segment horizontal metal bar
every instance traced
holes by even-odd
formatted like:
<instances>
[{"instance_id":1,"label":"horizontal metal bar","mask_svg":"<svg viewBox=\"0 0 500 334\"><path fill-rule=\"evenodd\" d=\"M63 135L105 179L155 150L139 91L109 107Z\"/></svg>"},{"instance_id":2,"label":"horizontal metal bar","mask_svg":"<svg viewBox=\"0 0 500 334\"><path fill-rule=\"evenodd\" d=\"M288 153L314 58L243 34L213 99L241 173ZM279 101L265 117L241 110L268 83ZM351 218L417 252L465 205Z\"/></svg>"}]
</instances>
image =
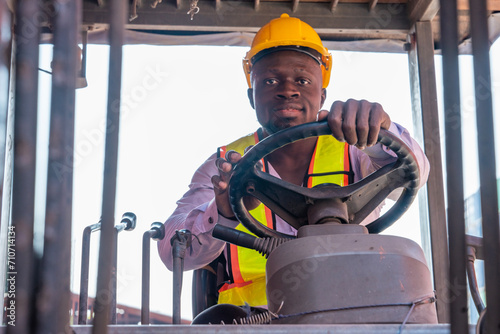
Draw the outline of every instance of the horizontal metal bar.
<instances>
[{"instance_id":1,"label":"horizontal metal bar","mask_svg":"<svg viewBox=\"0 0 500 334\"><path fill-rule=\"evenodd\" d=\"M310 325L249 325L237 327L237 332L241 334L252 334L257 332L262 334L271 333L276 333L303 334L303 333L314 334L328 333L333 334L377 334L398 333L400 326L399 324L381 325L318 325L312 324ZM108 334L163 334L167 333L190 334L207 334L211 333L224 334L232 334L236 332L235 325L198 325L194 326L182 325L153 325L147 326L125 325L108 326ZM404 327L403 333L408 334L450 334L450 326L447 324L435 324L431 325L417 324L409 324ZM91 332L91 326L78 326L71 326L76 334L87 334ZM475 326L469 325L469 334L475 334ZM4 333L1 329L5 329L0 327L0 334Z\"/></svg>"},{"instance_id":2,"label":"horizontal metal bar","mask_svg":"<svg viewBox=\"0 0 500 334\"><path fill-rule=\"evenodd\" d=\"M483 260L484 260L483 239L480 237L475 236L471 235L466 235L466 245L469 246L473 247L475 251L475 255L476 259Z\"/></svg>"},{"instance_id":3,"label":"horizontal metal bar","mask_svg":"<svg viewBox=\"0 0 500 334\"><path fill-rule=\"evenodd\" d=\"M200 9L192 21L186 13L189 8L189 4L186 0L179 9L172 3L163 2L155 8L144 6L137 11L138 17L128 24L125 28L136 29L206 31L218 32L225 31L236 31L255 32L272 19L279 17L282 13L290 11L290 4L286 2L260 2L259 11L255 11L253 2L233 1L222 1L218 11L211 2L201 1L197 4ZM378 4L373 11L367 11L366 4L351 3L340 6L332 13L328 2L323 3L324 8L316 3L301 2L293 16L299 17L304 21L313 26L318 33L340 33L338 32L364 34L377 32L381 37L386 34L407 33L410 27L406 4ZM107 24L109 19L106 15L106 9L91 3L84 3L83 22L89 24Z\"/></svg>"}]
</instances>

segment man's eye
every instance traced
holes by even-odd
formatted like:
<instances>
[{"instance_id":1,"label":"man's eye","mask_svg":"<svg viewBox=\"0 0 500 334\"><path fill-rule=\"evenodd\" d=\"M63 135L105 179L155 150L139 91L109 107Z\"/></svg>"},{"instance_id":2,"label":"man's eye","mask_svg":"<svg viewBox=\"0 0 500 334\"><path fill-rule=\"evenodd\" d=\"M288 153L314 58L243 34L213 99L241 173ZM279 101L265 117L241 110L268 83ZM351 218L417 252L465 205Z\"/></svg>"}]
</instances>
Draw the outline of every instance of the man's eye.
<instances>
[{"instance_id":1,"label":"man's eye","mask_svg":"<svg viewBox=\"0 0 500 334\"><path fill-rule=\"evenodd\" d=\"M272 85L277 83L277 80L275 79L266 79L265 82L265 84Z\"/></svg>"},{"instance_id":2,"label":"man's eye","mask_svg":"<svg viewBox=\"0 0 500 334\"><path fill-rule=\"evenodd\" d=\"M305 85L310 84L310 81L306 79L299 79L298 81L301 85Z\"/></svg>"}]
</instances>

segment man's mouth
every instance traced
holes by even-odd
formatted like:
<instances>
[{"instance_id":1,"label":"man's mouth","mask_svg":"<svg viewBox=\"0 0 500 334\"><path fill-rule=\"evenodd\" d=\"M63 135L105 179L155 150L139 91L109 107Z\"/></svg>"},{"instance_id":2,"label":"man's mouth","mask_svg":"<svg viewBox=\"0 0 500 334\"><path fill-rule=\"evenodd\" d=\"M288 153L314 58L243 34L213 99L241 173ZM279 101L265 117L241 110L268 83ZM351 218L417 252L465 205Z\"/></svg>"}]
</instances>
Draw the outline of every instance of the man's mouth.
<instances>
[{"instance_id":1,"label":"man's mouth","mask_svg":"<svg viewBox=\"0 0 500 334\"><path fill-rule=\"evenodd\" d=\"M298 105L285 105L287 106L282 106L274 108L274 110L278 115L285 116L294 116L298 113L301 113L302 111L302 107Z\"/></svg>"}]
</instances>

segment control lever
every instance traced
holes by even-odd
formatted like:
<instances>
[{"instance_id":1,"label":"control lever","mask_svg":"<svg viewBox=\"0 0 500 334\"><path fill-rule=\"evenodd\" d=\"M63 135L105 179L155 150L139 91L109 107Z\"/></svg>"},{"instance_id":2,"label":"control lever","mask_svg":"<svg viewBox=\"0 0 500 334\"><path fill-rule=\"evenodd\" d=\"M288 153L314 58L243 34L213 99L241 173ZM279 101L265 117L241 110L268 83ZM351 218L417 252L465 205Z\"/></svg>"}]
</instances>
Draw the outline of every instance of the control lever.
<instances>
[{"instance_id":1,"label":"control lever","mask_svg":"<svg viewBox=\"0 0 500 334\"><path fill-rule=\"evenodd\" d=\"M191 246L192 239L192 235L190 231L185 229L180 230L176 230L170 241L172 246L173 266L173 307L172 324L180 324L181 320L180 313L181 296L183 275L184 260L186 249Z\"/></svg>"},{"instance_id":2,"label":"control lever","mask_svg":"<svg viewBox=\"0 0 500 334\"><path fill-rule=\"evenodd\" d=\"M216 224L212 232L213 237L232 244L243 247L247 248L254 249L254 245L257 239L259 239L254 236L249 234L220 224Z\"/></svg>"},{"instance_id":3,"label":"control lever","mask_svg":"<svg viewBox=\"0 0 500 334\"><path fill-rule=\"evenodd\" d=\"M92 232L99 231L101 227L101 219L99 222L85 227L83 232L82 239L82 246L81 269L80 291L79 300L78 324L86 324L87 322L88 293L89 269L90 242L91 234Z\"/></svg>"},{"instance_id":4,"label":"control lever","mask_svg":"<svg viewBox=\"0 0 500 334\"><path fill-rule=\"evenodd\" d=\"M131 212L125 212L122 217L119 223L114 226L115 249L113 251L113 263L111 281L111 292L110 315L110 324L116 324L116 306L117 272L117 258L118 238L118 234L122 231L133 231L136 226L136 222L137 218L135 214Z\"/></svg>"},{"instance_id":5,"label":"control lever","mask_svg":"<svg viewBox=\"0 0 500 334\"><path fill-rule=\"evenodd\" d=\"M141 313L141 325L149 325L150 319L150 310L149 306L150 288L150 239L157 241L162 240L165 236L165 227L163 223L159 222L153 222L151 226L150 230L146 231L143 236L143 246L142 269L142 290Z\"/></svg>"},{"instance_id":6,"label":"control lever","mask_svg":"<svg viewBox=\"0 0 500 334\"><path fill-rule=\"evenodd\" d=\"M243 247L256 250L257 251L266 258L279 246L285 242L294 239L284 238L270 238L272 237L258 238L249 234L223 225L217 224L214 228L211 235L215 238Z\"/></svg>"}]
</instances>

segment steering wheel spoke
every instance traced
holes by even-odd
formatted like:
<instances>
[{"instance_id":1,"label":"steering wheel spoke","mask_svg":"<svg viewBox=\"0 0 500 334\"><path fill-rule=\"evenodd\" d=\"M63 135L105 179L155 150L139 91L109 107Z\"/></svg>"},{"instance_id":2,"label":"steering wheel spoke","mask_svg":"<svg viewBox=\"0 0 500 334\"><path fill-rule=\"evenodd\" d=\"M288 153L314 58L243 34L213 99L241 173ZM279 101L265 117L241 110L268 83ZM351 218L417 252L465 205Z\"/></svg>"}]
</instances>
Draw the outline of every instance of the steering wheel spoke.
<instances>
[{"instance_id":1,"label":"steering wheel spoke","mask_svg":"<svg viewBox=\"0 0 500 334\"><path fill-rule=\"evenodd\" d=\"M284 181L269 174L257 170L255 179L251 179L246 184L246 190L247 194L258 199L268 207L272 211L293 227L297 229L307 223L307 212L309 199L307 194L302 191L307 189Z\"/></svg>"}]
</instances>

